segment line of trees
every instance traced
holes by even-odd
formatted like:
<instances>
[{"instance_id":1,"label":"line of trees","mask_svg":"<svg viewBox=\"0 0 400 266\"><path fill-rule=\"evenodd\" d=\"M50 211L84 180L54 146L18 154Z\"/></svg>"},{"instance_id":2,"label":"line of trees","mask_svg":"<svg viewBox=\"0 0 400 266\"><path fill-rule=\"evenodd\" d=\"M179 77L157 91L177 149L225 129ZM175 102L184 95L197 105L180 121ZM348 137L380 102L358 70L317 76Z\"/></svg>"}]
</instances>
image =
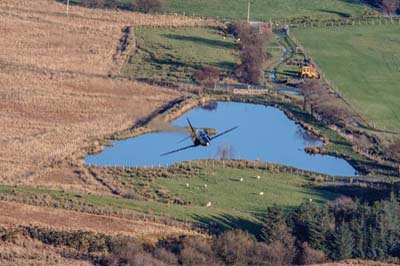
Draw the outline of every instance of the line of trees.
<instances>
[{"instance_id":1,"label":"line of trees","mask_svg":"<svg viewBox=\"0 0 400 266\"><path fill-rule=\"evenodd\" d=\"M320 263L329 259L335 261L354 258L377 260L386 260L394 262L400 262L400 202L392 196L390 200L375 202L372 206L346 197L341 197L325 205L320 205L313 203L304 204L285 215L281 209L274 207L269 209L267 213L263 235L266 241L273 241L276 234L281 231L288 235L296 239L297 256L293 252L294 262L301 263ZM286 225L289 229L279 229Z\"/></svg>"},{"instance_id":2,"label":"line of trees","mask_svg":"<svg viewBox=\"0 0 400 266\"><path fill-rule=\"evenodd\" d=\"M345 126L349 121L351 117L351 113L346 106L339 102L334 98L338 97L332 92L327 84L322 81L318 80L307 80L302 84L298 86L302 89L304 97L304 102L303 107L304 111L308 112L313 115L319 118L324 122L328 124L336 124L341 126Z\"/></svg>"},{"instance_id":3,"label":"line of trees","mask_svg":"<svg viewBox=\"0 0 400 266\"><path fill-rule=\"evenodd\" d=\"M266 44L268 37L265 33L261 32L258 27L253 27L248 23L240 22L229 24L228 29L229 33L233 34L238 41L239 46L240 50L240 54L241 64L237 66L235 70L236 74L242 82L253 84L258 84L262 81L264 72L264 68L266 59Z\"/></svg>"}]
</instances>

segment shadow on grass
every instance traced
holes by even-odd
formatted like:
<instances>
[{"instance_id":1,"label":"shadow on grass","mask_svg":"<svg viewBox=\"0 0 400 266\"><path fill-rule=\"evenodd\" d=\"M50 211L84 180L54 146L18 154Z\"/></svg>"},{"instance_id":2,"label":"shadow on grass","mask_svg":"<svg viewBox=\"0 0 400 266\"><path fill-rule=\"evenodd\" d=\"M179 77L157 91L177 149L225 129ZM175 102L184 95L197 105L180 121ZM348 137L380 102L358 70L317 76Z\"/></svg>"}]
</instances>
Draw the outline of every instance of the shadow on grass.
<instances>
[{"instance_id":1,"label":"shadow on grass","mask_svg":"<svg viewBox=\"0 0 400 266\"><path fill-rule=\"evenodd\" d=\"M276 74L284 75L294 77L299 77L299 72L297 71L287 70L285 70L281 72L277 72Z\"/></svg>"},{"instance_id":2,"label":"shadow on grass","mask_svg":"<svg viewBox=\"0 0 400 266\"><path fill-rule=\"evenodd\" d=\"M187 41L197 43L201 43L210 46L215 47L215 46L228 49L235 49L235 44L220 40L214 40L201 37L192 36L188 36L172 34L163 34L164 37L171 39L182 41Z\"/></svg>"},{"instance_id":3,"label":"shadow on grass","mask_svg":"<svg viewBox=\"0 0 400 266\"><path fill-rule=\"evenodd\" d=\"M327 185L329 186L324 186L320 188L322 189L347 196L352 198L356 198L360 200L362 202L368 202L370 203L381 200L385 200L389 198L391 190L387 188L372 188L355 186L347 185L340 185L336 186L332 185Z\"/></svg>"},{"instance_id":4,"label":"shadow on grass","mask_svg":"<svg viewBox=\"0 0 400 266\"><path fill-rule=\"evenodd\" d=\"M318 10L321 12L322 12L330 14L338 15L340 17L345 18L349 18L351 15L347 13L334 10L320 9Z\"/></svg>"},{"instance_id":5,"label":"shadow on grass","mask_svg":"<svg viewBox=\"0 0 400 266\"><path fill-rule=\"evenodd\" d=\"M192 218L202 226L208 229L211 233L216 234L231 230L240 229L248 232L253 235L257 237L260 235L262 227L262 223L239 217L235 216L225 213L226 214L207 216L203 216L195 214Z\"/></svg>"},{"instance_id":6,"label":"shadow on grass","mask_svg":"<svg viewBox=\"0 0 400 266\"><path fill-rule=\"evenodd\" d=\"M223 61L221 62L219 62L214 64L216 67L228 70L233 70L236 66L236 64L231 62Z\"/></svg>"}]
</instances>

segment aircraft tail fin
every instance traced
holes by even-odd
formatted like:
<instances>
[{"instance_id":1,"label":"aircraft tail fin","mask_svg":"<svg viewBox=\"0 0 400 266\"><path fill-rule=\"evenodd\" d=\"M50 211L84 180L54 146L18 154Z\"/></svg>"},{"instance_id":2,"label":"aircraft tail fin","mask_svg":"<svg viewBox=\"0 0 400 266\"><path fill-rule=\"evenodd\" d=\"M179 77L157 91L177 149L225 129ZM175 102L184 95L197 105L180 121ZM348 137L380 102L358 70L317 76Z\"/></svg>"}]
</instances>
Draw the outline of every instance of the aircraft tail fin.
<instances>
[{"instance_id":1,"label":"aircraft tail fin","mask_svg":"<svg viewBox=\"0 0 400 266\"><path fill-rule=\"evenodd\" d=\"M195 131L188 117L187 120L193 134L195 134Z\"/></svg>"}]
</instances>

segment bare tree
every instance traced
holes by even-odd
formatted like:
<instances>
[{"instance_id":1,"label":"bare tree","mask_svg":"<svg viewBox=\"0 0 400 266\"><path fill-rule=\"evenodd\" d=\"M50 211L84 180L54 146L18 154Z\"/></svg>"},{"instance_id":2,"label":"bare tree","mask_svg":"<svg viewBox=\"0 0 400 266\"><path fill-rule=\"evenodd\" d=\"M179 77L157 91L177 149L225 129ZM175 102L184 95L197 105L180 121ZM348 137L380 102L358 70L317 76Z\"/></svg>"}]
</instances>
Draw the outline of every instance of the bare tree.
<instances>
[{"instance_id":1,"label":"bare tree","mask_svg":"<svg viewBox=\"0 0 400 266\"><path fill-rule=\"evenodd\" d=\"M382 9L385 14L390 15L395 14L397 10L399 7L399 2L396 0L382 0Z\"/></svg>"},{"instance_id":2,"label":"bare tree","mask_svg":"<svg viewBox=\"0 0 400 266\"><path fill-rule=\"evenodd\" d=\"M310 114L316 115L318 117L324 122L328 124L332 124L345 125L348 121L351 115L348 109L341 102L336 99L335 95L331 93L329 88L324 82L320 81L313 80L309 80L299 86L302 90L304 97L304 109L305 111L309 110Z\"/></svg>"},{"instance_id":3,"label":"bare tree","mask_svg":"<svg viewBox=\"0 0 400 266\"><path fill-rule=\"evenodd\" d=\"M232 159L234 156L234 149L232 145L222 145L218 146L218 152L217 150L218 158L220 158L221 160L226 159Z\"/></svg>"},{"instance_id":4,"label":"bare tree","mask_svg":"<svg viewBox=\"0 0 400 266\"><path fill-rule=\"evenodd\" d=\"M267 36L264 34L259 32L258 28L253 28L250 24L246 23L236 23L231 26L229 30L238 38L241 51L240 58L241 56L241 64L237 67L235 71L238 76L244 82L252 84L257 84L262 80L264 71L264 66L266 58L266 51L265 51Z\"/></svg>"}]
</instances>

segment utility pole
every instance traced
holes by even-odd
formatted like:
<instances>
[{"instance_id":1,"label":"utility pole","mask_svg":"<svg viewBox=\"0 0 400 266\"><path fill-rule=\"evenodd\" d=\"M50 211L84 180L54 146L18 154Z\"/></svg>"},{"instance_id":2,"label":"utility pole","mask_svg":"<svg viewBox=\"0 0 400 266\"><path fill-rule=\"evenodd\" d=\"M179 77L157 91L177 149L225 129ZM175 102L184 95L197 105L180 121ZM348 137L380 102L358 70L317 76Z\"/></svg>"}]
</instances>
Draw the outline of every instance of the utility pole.
<instances>
[{"instance_id":1,"label":"utility pole","mask_svg":"<svg viewBox=\"0 0 400 266\"><path fill-rule=\"evenodd\" d=\"M247 20L248 24L250 21L250 1L248 1L248 9Z\"/></svg>"},{"instance_id":2,"label":"utility pole","mask_svg":"<svg viewBox=\"0 0 400 266\"><path fill-rule=\"evenodd\" d=\"M68 17L69 11L69 6L70 0L67 0L67 8L66 13Z\"/></svg>"}]
</instances>

